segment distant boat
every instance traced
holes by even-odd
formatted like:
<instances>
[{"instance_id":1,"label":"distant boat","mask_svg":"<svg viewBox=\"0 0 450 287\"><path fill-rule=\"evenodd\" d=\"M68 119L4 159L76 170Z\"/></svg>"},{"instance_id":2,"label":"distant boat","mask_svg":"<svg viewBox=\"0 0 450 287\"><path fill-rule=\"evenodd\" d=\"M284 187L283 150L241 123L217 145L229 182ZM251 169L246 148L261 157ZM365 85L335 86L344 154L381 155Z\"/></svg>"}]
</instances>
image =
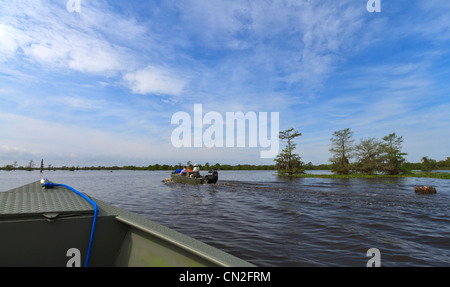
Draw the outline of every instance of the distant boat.
<instances>
[{"instance_id":1,"label":"distant boat","mask_svg":"<svg viewBox=\"0 0 450 287\"><path fill-rule=\"evenodd\" d=\"M90 197L67 186L36 182L0 193L0 206L0 267L56 267L75 266L100 267L149 267L153 266L176 267L210 266L221 267L250 267L254 265L204 243L135 214Z\"/></svg>"},{"instance_id":2,"label":"distant boat","mask_svg":"<svg viewBox=\"0 0 450 287\"><path fill-rule=\"evenodd\" d=\"M188 184L215 184L218 180L218 172L215 170L210 170L207 175L203 176L199 175L199 173L189 172L185 175L178 174L174 173L171 173L170 178L171 181L179 183Z\"/></svg>"}]
</instances>

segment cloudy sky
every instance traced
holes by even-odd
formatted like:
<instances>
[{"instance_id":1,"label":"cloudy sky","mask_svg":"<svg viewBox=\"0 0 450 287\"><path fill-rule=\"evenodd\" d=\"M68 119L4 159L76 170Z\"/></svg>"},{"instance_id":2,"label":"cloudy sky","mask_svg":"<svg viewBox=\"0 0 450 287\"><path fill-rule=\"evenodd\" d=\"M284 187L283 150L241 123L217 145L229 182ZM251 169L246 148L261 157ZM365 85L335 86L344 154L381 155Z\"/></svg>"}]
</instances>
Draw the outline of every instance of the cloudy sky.
<instances>
[{"instance_id":1,"label":"cloudy sky","mask_svg":"<svg viewBox=\"0 0 450 287\"><path fill-rule=\"evenodd\" d=\"M294 128L303 134L297 141L297 151L305 162L328 163L330 139L334 131L351 127L355 139L374 137L380 138L393 132L404 138L403 150L408 161L418 162L424 155L439 160L449 156L450 128L450 2L445 0L381 1L381 13L368 13L366 0L257 0L253 1L187 0L78 0L31 0L0 0L0 165L13 164L25 165L32 159L56 166L67 165L123 165L176 164L180 162L272 164L273 159L261 159L262 147L193 147L175 148L171 140L172 134L177 127L171 120L178 111L193 115L194 104L202 104L203 114L212 112L225 118L227 113L279 113L279 130ZM78 2L81 11L73 11L77 4L67 7L68 2Z\"/></svg>"}]
</instances>

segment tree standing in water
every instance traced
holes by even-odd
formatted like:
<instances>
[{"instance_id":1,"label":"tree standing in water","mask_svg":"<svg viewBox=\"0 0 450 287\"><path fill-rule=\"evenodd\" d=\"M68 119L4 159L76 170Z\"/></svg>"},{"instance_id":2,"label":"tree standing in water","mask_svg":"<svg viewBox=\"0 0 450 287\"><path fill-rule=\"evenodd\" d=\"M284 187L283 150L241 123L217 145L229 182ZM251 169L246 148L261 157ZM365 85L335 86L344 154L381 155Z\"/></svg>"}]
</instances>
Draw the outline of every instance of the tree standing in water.
<instances>
[{"instance_id":1,"label":"tree standing in water","mask_svg":"<svg viewBox=\"0 0 450 287\"><path fill-rule=\"evenodd\" d=\"M437 163L436 160L430 158L426 156L424 156L423 158L422 156L421 170L424 171L430 171L436 168L437 167Z\"/></svg>"},{"instance_id":2,"label":"tree standing in water","mask_svg":"<svg viewBox=\"0 0 450 287\"><path fill-rule=\"evenodd\" d=\"M376 172L381 169L382 165L381 150L381 143L378 139L374 138L370 138L365 140L361 139L360 143L355 146L355 154L357 158L357 162L355 164L355 169L358 171L368 175L374 174Z\"/></svg>"},{"instance_id":3,"label":"tree standing in water","mask_svg":"<svg viewBox=\"0 0 450 287\"><path fill-rule=\"evenodd\" d=\"M349 128L339 131L335 131L331 139L332 146L329 151L334 155L329 159L332 164L332 171L341 174L349 174L351 171L351 165L349 161L353 154L354 148L353 144L354 142L353 138L353 133Z\"/></svg>"},{"instance_id":4,"label":"tree standing in water","mask_svg":"<svg viewBox=\"0 0 450 287\"><path fill-rule=\"evenodd\" d=\"M280 140L284 141L286 142L286 146L281 152L275 159L277 169L279 174L286 174L290 175L298 173L303 173L305 169L302 169L303 163L300 156L297 154L292 154L296 147L296 144L294 143L294 139L302 134L292 128L287 130L280 132L279 136Z\"/></svg>"},{"instance_id":5,"label":"tree standing in water","mask_svg":"<svg viewBox=\"0 0 450 287\"><path fill-rule=\"evenodd\" d=\"M401 146L403 142L403 137L399 137L394 133L389 135L382 138L383 142L381 145L381 149L383 153L382 160L383 158L383 171L390 175L394 175L399 174L402 170L401 166L405 160L404 155L408 154L401 152Z\"/></svg>"}]
</instances>

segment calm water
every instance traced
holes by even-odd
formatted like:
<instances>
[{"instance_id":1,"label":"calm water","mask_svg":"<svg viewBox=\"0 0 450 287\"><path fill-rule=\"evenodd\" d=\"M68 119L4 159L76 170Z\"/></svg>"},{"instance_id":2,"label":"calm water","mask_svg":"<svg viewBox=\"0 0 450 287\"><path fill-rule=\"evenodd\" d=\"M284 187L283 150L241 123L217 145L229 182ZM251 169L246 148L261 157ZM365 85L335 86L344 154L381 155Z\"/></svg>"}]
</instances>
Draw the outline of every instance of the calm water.
<instances>
[{"instance_id":1,"label":"calm water","mask_svg":"<svg viewBox=\"0 0 450 287\"><path fill-rule=\"evenodd\" d=\"M290 180L278 177L271 171L219 171L219 184L198 186L161 182L168 177L168 172L142 171L45 171L43 176L55 182L69 185L96 198L138 214L216 247L259 266L365 266L370 257L365 256L368 248L378 248L381 253L381 266L450 266L450 180L417 178L381 179L334 179L300 178ZM5 191L38 180L42 177L39 172L15 171L11 172L0 171L0 191ZM437 195L415 195L413 185L431 185L437 188Z\"/></svg>"}]
</instances>

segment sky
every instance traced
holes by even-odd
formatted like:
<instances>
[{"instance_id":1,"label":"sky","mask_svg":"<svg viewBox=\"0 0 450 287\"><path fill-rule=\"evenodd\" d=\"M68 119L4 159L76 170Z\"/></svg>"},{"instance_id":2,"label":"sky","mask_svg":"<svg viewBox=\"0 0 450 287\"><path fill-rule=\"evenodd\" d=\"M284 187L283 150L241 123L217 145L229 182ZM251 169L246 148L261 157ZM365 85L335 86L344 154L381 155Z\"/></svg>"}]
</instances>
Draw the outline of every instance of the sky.
<instances>
[{"instance_id":1,"label":"sky","mask_svg":"<svg viewBox=\"0 0 450 287\"><path fill-rule=\"evenodd\" d=\"M301 160L315 164L328 163L331 137L335 131L351 128L356 142L372 137L381 138L394 132L402 138L406 161L419 162L424 155L437 160L450 156L450 2L445 0L379 0L380 12L369 12L366 0L260 0L256 1L184 0L31 0L0 0L0 166L15 163L25 166L31 160L55 166L111 166L191 163L250 164L273 164L273 158L262 158L261 152L270 148L258 140L256 146L250 144L250 137L267 132L268 140L275 132L293 128L303 134L295 140ZM207 135L216 140L220 132L235 127L227 124L226 117L230 114L256 115L257 125L246 125L247 144L206 146ZM200 135L201 146L176 146L173 141L174 134L185 140L190 131L192 140ZM190 118L191 122L173 120L180 113ZM279 119L264 121L263 112L270 118L277 113ZM195 105L202 108L199 121L195 114ZM193 129L179 134L182 124ZM213 116L214 121L206 121L206 115ZM194 134L195 127L200 127L200 133ZM279 142L281 151L285 143Z\"/></svg>"}]
</instances>

